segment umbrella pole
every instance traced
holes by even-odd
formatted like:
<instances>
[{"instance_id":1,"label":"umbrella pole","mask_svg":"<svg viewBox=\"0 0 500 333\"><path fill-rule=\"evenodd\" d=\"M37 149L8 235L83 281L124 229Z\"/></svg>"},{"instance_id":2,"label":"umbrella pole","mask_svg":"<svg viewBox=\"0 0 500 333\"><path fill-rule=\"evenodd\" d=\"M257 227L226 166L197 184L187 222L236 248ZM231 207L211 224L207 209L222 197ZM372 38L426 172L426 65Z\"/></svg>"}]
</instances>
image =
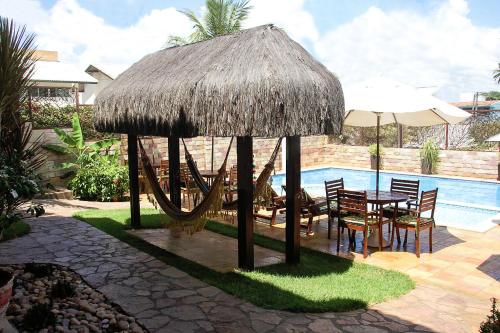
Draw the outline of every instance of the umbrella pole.
<instances>
[{"instance_id":1,"label":"umbrella pole","mask_svg":"<svg viewBox=\"0 0 500 333\"><path fill-rule=\"evenodd\" d=\"M380 161L379 142L379 137L380 121L380 117L381 117L380 113L377 113L377 120L376 139L376 153L377 157L376 162L376 194L378 198L379 188L379 177Z\"/></svg>"},{"instance_id":2,"label":"umbrella pole","mask_svg":"<svg viewBox=\"0 0 500 333\"><path fill-rule=\"evenodd\" d=\"M214 168L214 138L212 135L211 150L211 172L213 172Z\"/></svg>"}]
</instances>

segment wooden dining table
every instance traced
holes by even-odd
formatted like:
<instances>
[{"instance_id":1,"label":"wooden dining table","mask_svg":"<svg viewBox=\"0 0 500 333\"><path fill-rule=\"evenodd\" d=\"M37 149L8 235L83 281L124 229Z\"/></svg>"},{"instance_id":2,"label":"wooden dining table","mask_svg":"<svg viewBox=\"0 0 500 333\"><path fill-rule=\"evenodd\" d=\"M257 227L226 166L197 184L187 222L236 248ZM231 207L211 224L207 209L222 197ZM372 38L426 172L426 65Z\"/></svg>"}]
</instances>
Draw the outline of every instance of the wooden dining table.
<instances>
[{"instance_id":1,"label":"wooden dining table","mask_svg":"<svg viewBox=\"0 0 500 333\"><path fill-rule=\"evenodd\" d=\"M218 173L218 171L216 170L199 170L201 176L207 179L207 182L210 186L212 183L213 179L217 177Z\"/></svg>"},{"instance_id":2,"label":"wooden dining table","mask_svg":"<svg viewBox=\"0 0 500 333\"><path fill-rule=\"evenodd\" d=\"M409 199L408 195L402 193L387 191L382 191L370 190L366 191L367 195L367 203L375 205L379 222L382 223L383 219L383 209L384 205L393 204L396 210L399 203L408 201ZM368 247L379 247L379 229L375 228L371 234L368 239ZM390 246L390 243L382 235L382 247L384 248Z\"/></svg>"}]
</instances>

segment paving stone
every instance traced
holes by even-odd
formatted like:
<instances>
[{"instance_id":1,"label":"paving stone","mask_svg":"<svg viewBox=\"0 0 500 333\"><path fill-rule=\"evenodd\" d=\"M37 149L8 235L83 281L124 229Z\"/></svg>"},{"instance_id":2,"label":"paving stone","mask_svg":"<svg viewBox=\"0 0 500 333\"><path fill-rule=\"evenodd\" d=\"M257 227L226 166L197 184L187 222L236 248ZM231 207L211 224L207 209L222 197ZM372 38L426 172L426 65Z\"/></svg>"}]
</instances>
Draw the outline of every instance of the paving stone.
<instances>
[{"instance_id":1,"label":"paving stone","mask_svg":"<svg viewBox=\"0 0 500 333\"><path fill-rule=\"evenodd\" d=\"M337 333L342 332L336 328L331 321L332 320L324 319L317 319L307 326L314 332L319 333Z\"/></svg>"},{"instance_id":2,"label":"paving stone","mask_svg":"<svg viewBox=\"0 0 500 333\"><path fill-rule=\"evenodd\" d=\"M0 244L0 263L18 263L41 261L63 263L75 270L91 285L98 288L111 300L120 306L151 332L197 332L208 331L244 333L249 332L371 332L375 333L412 331L419 332L443 331L456 333L470 331L470 325L461 319L464 312L473 313L481 319L487 314L489 304L483 304L478 300L474 303L458 294L431 286L418 284L415 290L397 300L378 304L370 308L343 313L304 314L263 309L228 294L162 262L157 260L82 222L69 218L54 215L28 221L33 231L26 236Z\"/></svg>"},{"instance_id":3,"label":"paving stone","mask_svg":"<svg viewBox=\"0 0 500 333\"><path fill-rule=\"evenodd\" d=\"M174 290L166 292L166 296L169 298L180 298L196 294L196 292L192 290L183 289L181 290Z\"/></svg>"},{"instance_id":4,"label":"paving stone","mask_svg":"<svg viewBox=\"0 0 500 333\"><path fill-rule=\"evenodd\" d=\"M193 320L206 319L205 315L198 307L191 305L182 305L178 306L174 306L161 310L162 313L167 315L173 318L184 320Z\"/></svg>"}]
</instances>

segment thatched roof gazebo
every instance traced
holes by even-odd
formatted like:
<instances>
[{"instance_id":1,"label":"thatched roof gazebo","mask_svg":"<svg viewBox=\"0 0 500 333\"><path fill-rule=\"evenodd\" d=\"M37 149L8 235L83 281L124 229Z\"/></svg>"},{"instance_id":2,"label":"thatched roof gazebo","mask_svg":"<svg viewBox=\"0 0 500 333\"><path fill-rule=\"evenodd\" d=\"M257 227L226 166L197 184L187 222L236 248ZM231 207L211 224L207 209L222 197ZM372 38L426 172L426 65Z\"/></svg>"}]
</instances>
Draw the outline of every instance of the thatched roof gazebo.
<instances>
[{"instance_id":1,"label":"thatched roof gazebo","mask_svg":"<svg viewBox=\"0 0 500 333\"><path fill-rule=\"evenodd\" d=\"M237 136L238 191L239 267L253 269L252 160L252 137L286 137L287 147L287 220L286 224L287 262L298 262L299 255L300 136L340 133L344 116L344 100L341 86L337 78L297 43L290 39L284 31L271 25L265 25L214 38L206 41L165 49L146 56L123 73L98 95L95 105L95 127L101 131L128 134L129 166L131 185L132 226L140 226L137 178L137 135L165 136L169 138L169 151L171 200L180 206L179 149L179 137L207 136Z\"/></svg>"}]
</instances>

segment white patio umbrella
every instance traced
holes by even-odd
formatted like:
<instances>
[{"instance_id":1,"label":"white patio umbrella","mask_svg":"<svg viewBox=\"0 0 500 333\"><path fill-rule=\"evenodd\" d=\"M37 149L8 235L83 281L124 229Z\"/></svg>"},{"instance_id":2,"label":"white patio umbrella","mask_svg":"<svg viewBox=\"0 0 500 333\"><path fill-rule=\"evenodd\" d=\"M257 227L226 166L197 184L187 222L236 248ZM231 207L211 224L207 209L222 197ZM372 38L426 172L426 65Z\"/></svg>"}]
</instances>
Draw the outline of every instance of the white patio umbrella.
<instances>
[{"instance_id":1,"label":"white patio umbrella","mask_svg":"<svg viewBox=\"0 0 500 333\"><path fill-rule=\"evenodd\" d=\"M377 127L377 153L376 186L377 195L379 188L379 126L393 123L402 124L410 126L428 126L442 124L456 124L468 118L470 114L450 104L410 86L391 80L383 78L372 79L347 87L344 91L346 110L344 125L364 127Z\"/></svg>"}]
</instances>

